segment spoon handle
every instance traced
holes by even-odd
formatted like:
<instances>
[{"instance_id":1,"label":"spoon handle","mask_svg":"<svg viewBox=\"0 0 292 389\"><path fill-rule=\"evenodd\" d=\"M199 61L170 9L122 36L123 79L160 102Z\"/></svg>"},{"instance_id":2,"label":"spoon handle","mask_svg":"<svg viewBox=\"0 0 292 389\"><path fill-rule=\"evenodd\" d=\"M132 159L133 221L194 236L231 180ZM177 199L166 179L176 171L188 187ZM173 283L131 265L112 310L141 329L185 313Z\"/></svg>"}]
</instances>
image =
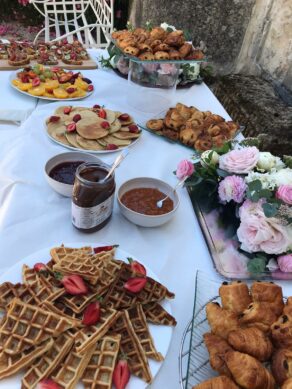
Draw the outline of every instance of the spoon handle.
<instances>
[{"instance_id":1,"label":"spoon handle","mask_svg":"<svg viewBox=\"0 0 292 389\"><path fill-rule=\"evenodd\" d=\"M104 179L104 181L108 179L112 174L113 172L120 164L125 158L128 154L129 152L128 148L127 148L123 150L116 159L113 164L107 175Z\"/></svg>"}]
</instances>

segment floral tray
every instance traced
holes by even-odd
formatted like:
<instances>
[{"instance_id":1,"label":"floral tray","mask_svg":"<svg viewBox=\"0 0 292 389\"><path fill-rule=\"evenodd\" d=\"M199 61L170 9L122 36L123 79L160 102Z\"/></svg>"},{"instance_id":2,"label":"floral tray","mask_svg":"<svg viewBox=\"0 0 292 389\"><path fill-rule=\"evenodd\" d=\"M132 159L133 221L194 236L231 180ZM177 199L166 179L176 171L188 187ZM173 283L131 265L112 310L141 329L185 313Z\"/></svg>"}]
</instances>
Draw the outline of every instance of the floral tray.
<instances>
[{"instance_id":1,"label":"floral tray","mask_svg":"<svg viewBox=\"0 0 292 389\"><path fill-rule=\"evenodd\" d=\"M248 253L239 250L239 243L236 237L236 231L239 226L239 220L235 215L234 209L232 205L223 207L219 202L215 208L214 205L206 194L211 190L208 187L208 182L204 185L200 185L201 188L188 186L187 189L203 233L212 259L217 272L223 276L230 279L261 279L263 278L292 280L292 273L282 272L280 270L270 271L269 270L257 272L255 268L251 266L251 258Z\"/></svg>"}]
</instances>

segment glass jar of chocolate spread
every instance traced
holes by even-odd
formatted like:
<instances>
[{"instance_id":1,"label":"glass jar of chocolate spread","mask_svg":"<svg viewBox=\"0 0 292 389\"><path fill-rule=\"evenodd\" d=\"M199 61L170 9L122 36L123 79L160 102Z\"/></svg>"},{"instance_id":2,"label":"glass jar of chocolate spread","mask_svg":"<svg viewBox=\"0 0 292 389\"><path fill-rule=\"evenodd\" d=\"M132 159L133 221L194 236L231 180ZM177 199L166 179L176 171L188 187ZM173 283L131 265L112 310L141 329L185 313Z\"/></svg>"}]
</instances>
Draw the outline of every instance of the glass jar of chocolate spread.
<instances>
[{"instance_id":1,"label":"glass jar of chocolate spread","mask_svg":"<svg viewBox=\"0 0 292 389\"><path fill-rule=\"evenodd\" d=\"M108 223L111 217L114 203L115 183L114 174L105 180L105 178L109 171L109 166L101 163L84 163L77 168L76 172L72 198L72 222L75 227L81 231L86 232L93 232L101 229Z\"/></svg>"}]
</instances>

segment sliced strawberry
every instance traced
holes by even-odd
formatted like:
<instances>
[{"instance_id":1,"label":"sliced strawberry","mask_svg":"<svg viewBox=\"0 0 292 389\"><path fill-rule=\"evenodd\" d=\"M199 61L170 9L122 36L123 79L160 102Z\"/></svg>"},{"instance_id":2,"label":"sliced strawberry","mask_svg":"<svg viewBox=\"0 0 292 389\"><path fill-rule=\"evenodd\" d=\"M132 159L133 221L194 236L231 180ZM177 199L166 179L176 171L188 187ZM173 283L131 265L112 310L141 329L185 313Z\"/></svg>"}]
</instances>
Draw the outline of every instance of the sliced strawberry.
<instances>
[{"instance_id":1,"label":"sliced strawberry","mask_svg":"<svg viewBox=\"0 0 292 389\"><path fill-rule=\"evenodd\" d=\"M33 265L35 266L33 267L36 272L48 271L47 270L47 268L45 264L41 263L37 263Z\"/></svg>"},{"instance_id":2,"label":"sliced strawberry","mask_svg":"<svg viewBox=\"0 0 292 389\"><path fill-rule=\"evenodd\" d=\"M118 245L112 245L110 246L102 246L93 248L94 253L97 254L101 252L105 252L110 251L114 248L118 247Z\"/></svg>"},{"instance_id":3,"label":"sliced strawberry","mask_svg":"<svg viewBox=\"0 0 292 389\"><path fill-rule=\"evenodd\" d=\"M136 277L132 278L131 278L124 284L124 288L128 291L132 293L138 293L145 287L147 280L146 278Z\"/></svg>"},{"instance_id":4,"label":"sliced strawberry","mask_svg":"<svg viewBox=\"0 0 292 389\"><path fill-rule=\"evenodd\" d=\"M83 279L78 275L71 275L69 276L64 276L61 281L67 293L71 294L72 295L80 295L87 294L88 292L88 288L85 283Z\"/></svg>"},{"instance_id":5,"label":"sliced strawberry","mask_svg":"<svg viewBox=\"0 0 292 389\"><path fill-rule=\"evenodd\" d=\"M102 128L106 129L110 128L110 126L109 122L103 121L104 122L100 122L102 123L100 124Z\"/></svg>"},{"instance_id":6,"label":"sliced strawberry","mask_svg":"<svg viewBox=\"0 0 292 389\"><path fill-rule=\"evenodd\" d=\"M81 115L79 114L75 114L77 115L74 115L72 120L76 123L81 120Z\"/></svg>"},{"instance_id":7,"label":"sliced strawberry","mask_svg":"<svg viewBox=\"0 0 292 389\"><path fill-rule=\"evenodd\" d=\"M33 79L32 82L32 86L34 87L39 86L41 82L39 77L37 77Z\"/></svg>"},{"instance_id":8,"label":"sliced strawberry","mask_svg":"<svg viewBox=\"0 0 292 389\"><path fill-rule=\"evenodd\" d=\"M47 89L47 91L48 93L53 94L53 89Z\"/></svg>"},{"instance_id":9,"label":"sliced strawberry","mask_svg":"<svg viewBox=\"0 0 292 389\"><path fill-rule=\"evenodd\" d=\"M130 377L130 373L129 366L127 360L123 359L122 359L117 362L113 374L113 382L116 388L117 389L125 389L126 386L129 381Z\"/></svg>"},{"instance_id":10,"label":"sliced strawberry","mask_svg":"<svg viewBox=\"0 0 292 389\"><path fill-rule=\"evenodd\" d=\"M51 70L52 72L57 73L61 70L61 68L56 66L54 67L52 67Z\"/></svg>"},{"instance_id":11,"label":"sliced strawberry","mask_svg":"<svg viewBox=\"0 0 292 389\"><path fill-rule=\"evenodd\" d=\"M127 257L129 258L127 258L131 266L131 269L134 274L136 274L146 276L147 272L146 273L146 268L140 263L138 261L132 260L134 259Z\"/></svg>"},{"instance_id":12,"label":"sliced strawberry","mask_svg":"<svg viewBox=\"0 0 292 389\"><path fill-rule=\"evenodd\" d=\"M114 144L109 144L106 146L106 150L114 150L118 149L118 146Z\"/></svg>"},{"instance_id":13,"label":"sliced strawberry","mask_svg":"<svg viewBox=\"0 0 292 389\"><path fill-rule=\"evenodd\" d=\"M119 115L118 119L122 121L126 121L130 119L130 116L128 114L124 113L120 115Z\"/></svg>"},{"instance_id":14,"label":"sliced strawberry","mask_svg":"<svg viewBox=\"0 0 292 389\"><path fill-rule=\"evenodd\" d=\"M36 389L62 389L60 385L59 386L56 382L51 379L44 379L38 383L36 387Z\"/></svg>"},{"instance_id":15,"label":"sliced strawberry","mask_svg":"<svg viewBox=\"0 0 292 389\"><path fill-rule=\"evenodd\" d=\"M129 130L129 132L134 133L138 133L139 131L139 129L137 125L132 124L128 126Z\"/></svg>"},{"instance_id":16,"label":"sliced strawberry","mask_svg":"<svg viewBox=\"0 0 292 389\"><path fill-rule=\"evenodd\" d=\"M68 113L69 115L72 110L72 107L70 106L66 107L64 107L63 112L63 113L68 115Z\"/></svg>"},{"instance_id":17,"label":"sliced strawberry","mask_svg":"<svg viewBox=\"0 0 292 389\"><path fill-rule=\"evenodd\" d=\"M60 117L58 116L51 116L49 120L49 122L58 122L60 119Z\"/></svg>"},{"instance_id":18,"label":"sliced strawberry","mask_svg":"<svg viewBox=\"0 0 292 389\"><path fill-rule=\"evenodd\" d=\"M100 321L101 312L100 309L100 303L99 301L95 301L95 302L89 304L86 308L84 312L83 317L82 324L89 326L93 325Z\"/></svg>"},{"instance_id":19,"label":"sliced strawberry","mask_svg":"<svg viewBox=\"0 0 292 389\"><path fill-rule=\"evenodd\" d=\"M94 86L92 84L88 85L87 91L88 90L90 92L94 90Z\"/></svg>"},{"instance_id":20,"label":"sliced strawberry","mask_svg":"<svg viewBox=\"0 0 292 389\"><path fill-rule=\"evenodd\" d=\"M69 94L74 93L77 89L73 87L70 87L65 90L69 93Z\"/></svg>"},{"instance_id":21,"label":"sliced strawberry","mask_svg":"<svg viewBox=\"0 0 292 389\"><path fill-rule=\"evenodd\" d=\"M35 72L31 70L28 72L28 76L32 79L33 79L37 77L37 75L38 74L34 73Z\"/></svg>"},{"instance_id":22,"label":"sliced strawberry","mask_svg":"<svg viewBox=\"0 0 292 389\"><path fill-rule=\"evenodd\" d=\"M107 115L106 111L104 109L100 109L99 113L98 111L98 116L101 118L106 119Z\"/></svg>"},{"instance_id":23,"label":"sliced strawberry","mask_svg":"<svg viewBox=\"0 0 292 389\"><path fill-rule=\"evenodd\" d=\"M68 124L66 127L66 131L68 132L72 132L76 131L76 123L73 122L73 123Z\"/></svg>"}]
</instances>

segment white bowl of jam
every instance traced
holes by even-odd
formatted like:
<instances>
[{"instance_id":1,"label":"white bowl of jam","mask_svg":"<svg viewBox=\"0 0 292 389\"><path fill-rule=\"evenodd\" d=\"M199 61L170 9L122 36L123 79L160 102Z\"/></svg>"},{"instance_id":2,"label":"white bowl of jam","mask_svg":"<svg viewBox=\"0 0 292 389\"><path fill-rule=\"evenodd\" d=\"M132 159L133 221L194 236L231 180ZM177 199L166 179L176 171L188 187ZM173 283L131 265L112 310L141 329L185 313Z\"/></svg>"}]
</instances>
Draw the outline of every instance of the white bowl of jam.
<instances>
[{"instance_id":1,"label":"white bowl of jam","mask_svg":"<svg viewBox=\"0 0 292 389\"><path fill-rule=\"evenodd\" d=\"M161 180L147 177L138 177L130 180L121 185L118 191L118 203L122 214L130 221L138 226L147 227L156 227L162 225L172 219L179 205L179 198L177 193L173 192L173 188L168 184ZM163 206L161 208L157 207L157 201L162 199L168 195L170 196L163 202Z\"/></svg>"},{"instance_id":2,"label":"white bowl of jam","mask_svg":"<svg viewBox=\"0 0 292 389\"><path fill-rule=\"evenodd\" d=\"M66 152L55 156L48 160L45 166L45 174L47 181L52 188L58 193L66 197L71 197L72 195L73 186L75 179L75 173L78 166L86 162L101 162L99 158L98 158L93 155L81 152Z\"/></svg>"}]
</instances>

